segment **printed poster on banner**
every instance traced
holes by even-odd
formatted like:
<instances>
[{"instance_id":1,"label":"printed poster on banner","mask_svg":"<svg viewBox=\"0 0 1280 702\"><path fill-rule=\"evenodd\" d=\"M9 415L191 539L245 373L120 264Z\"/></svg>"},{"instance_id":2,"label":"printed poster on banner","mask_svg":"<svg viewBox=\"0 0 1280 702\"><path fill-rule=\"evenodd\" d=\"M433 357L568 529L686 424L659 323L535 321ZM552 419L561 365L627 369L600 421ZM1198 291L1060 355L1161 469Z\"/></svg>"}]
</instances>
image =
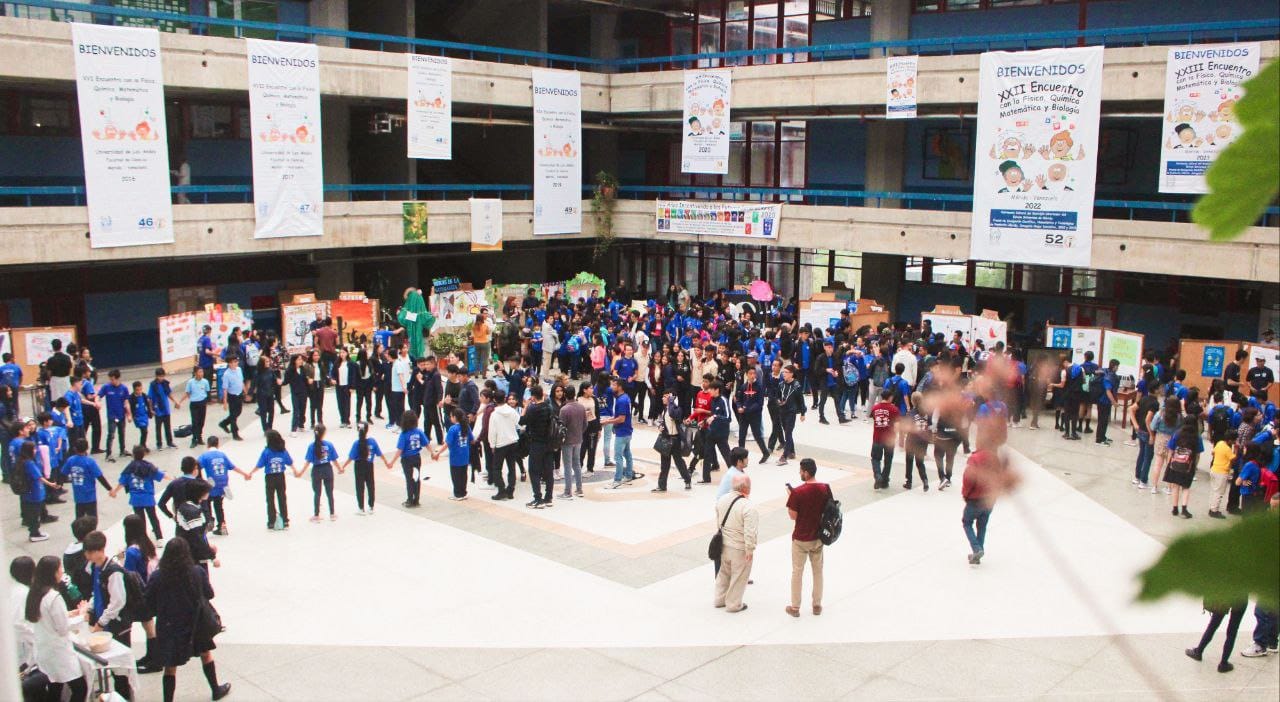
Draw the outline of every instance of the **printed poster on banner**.
<instances>
[{"instance_id":1,"label":"printed poster on banner","mask_svg":"<svg viewBox=\"0 0 1280 702\"><path fill-rule=\"evenodd\" d=\"M1007 348L1007 323L1002 320L990 318L975 314L972 318L972 334L975 341L982 341L984 348L989 351L994 350L997 343L1004 344Z\"/></svg>"},{"instance_id":2,"label":"printed poster on banner","mask_svg":"<svg viewBox=\"0 0 1280 702\"><path fill-rule=\"evenodd\" d=\"M1089 351L1093 352L1094 361L1097 362L1101 356L1102 336L1102 329L1094 328L1072 328L1072 364L1079 364L1085 361L1084 354Z\"/></svg>"},{"instance_id":3,"label":"printed poster on banner","mask_svg":"<svg viewBox=\"0 0 1280 702\"><path fill-rule=\"evenodd\" d=\"M1234 105L1243 95L1241 83L1257 73L1261 48L1259 42L1170 48L1167 57L1159 190L1163 193L1206 193L1205 172L1219 153L1239 135L1241 128L1234 116Z\"/></svg>"},{"instance_id":4,"label":"printed poster on banner","mask_svg":"<svg viewBox=\"0 0 1280 702\"><path fill-rule=\"evenodd\" d=\"M197 312L188 312L159 317L158 321L160 350L160 359L162 363L168 363L182 359L191 359L195 357L198 337L196 326Z\"/></svg>"},{"instance_id":5,"label":"printed poster on banner","mask_svg":"<svg viewBox=\"0 0 1280 702\"><path fill-rule=\"evenodd\" d=\"M1211 345L1203 347L1201 375L1208 378L1221 378L1224 372L1226 351L1225 346Z\"/></svg>"},{"instance_id":6,"label":"printed poster on banner","mask_svg":"<svg viewBox=\"0 0 1280 702\"><path fill-rule=\"evenodd\" d=\"M672 233L777 240L782 206L778 203L760 204L737 202L702 202L657 200L656 205L656 231L660 234Z\"/></svg>"},{"instance_id":7,"label":"printed poster on banner","mask_svg":"<svg viewBox=\"0 0 1280 702\"><path fill-rule=\"evenodd\" d=\"M485 289L479 290L456 290L448 292L432 294L429 301L430 310L437 320L437 327L442 328L450 328L463 327L473 322L475 316L484 307L489 306Z\"/></svg>"},{"instance_id":8,"label":"printed poster on banner","mask_svg":"<svg viewBox=\"0 0 1280 702\"><path fill-rule=\"evenodd\" d=\"M962 341L967 348L971 345L972 339L974 317L967 315L921 313L922 324L928 321L935 339L938 334L942 334L944 342L949 344L953 341L955 332L960 331Z\"/></svg>"},{"instance_id":9,"label":"printed poster on banner","mask_svg":"<svg viewBox=\"0 0 1280 702\"><path fill-rule=\"evenodd\" d=\"M91 247L97 248L172 243L174 239L164 95L158 30L74 23L75 66Z\"/></svg>"},{"instance_id":10,"label":"printed poster on banner","mask_svg":"<svg viewBox=\"0 0 1280 702\"><path fill-rule=\"evenodd\" d=\"M887 59L886 110L886 118L891 119L916 118L917 112L916 87L918 56L892 56Z\"/></svg>"},{"instance_id":11,"label":"printed poster on banner","mask_svg":"<svg viewBox=\"0 0 1280 702\"><path fill-rule=\"evenodd\" d=\"M731 81L731 69L685 71L682 132L684 136L682 143L681 173L727 174L730 143Z\"/></svg>"},{"instance_id":12,"label":"printed poster on banner","mask_svg":"<svg viewBox=\"0 0 1280 702\"><path fill-rule=\"evenodd\" d=\"M471 251L501 251L503 247L502 239L503 235L502 222L502 200L494 198L470 198L471 238Z\"/></svg>"},{"instance_id":13,"label":"printed poster on banner","mask_svg":"<svg viewBox=\"0 0 1280 702\"><path fill-rule=\"evenodd\" d=\"M994 52L981 55L970 259L1066 266L1088 266L1091 258L1092 218L1096 174L1103 59L1102 46L1021 52Z\"/></svg>"},{"instance_id":14,"label":"printed poster on banner","mask_svg":"<svg viewBox=\"0 0 1280 702\"><path fill-rule=\"evenodd\" d=\"M316 45L308 44L246 39L247 50L255 219L255 238L319 236L323 233L323 189L318 52Z\"/></svg>"},{"instance_id":15,"label":"printed poster on banner","mask_svg":"<svg viewBox=\"0 0 1280 702\"><path fill-rule=\"evenodd\" d=\"M1101 365L1107 365L1113 360L1119 361L1118 374L1122 377L1138 378L1141 370L1144 337L1140 334L1125 332L1106 328L1103 335L1103 349Z\"/></svg>"},{"instance_id":16,"label":"printed poster on banner","mask_svg":"<svg viewBox=\"0 0 1280 702\"><path fill-rule=\"evenodd\" d=\"M283 342L290 353L295 353L309 349L312 345L313 333L310 326L315 319L317 313L328 316L328 302L316 302L312 303L290 304L281 307L281 324L283 335Z\"/></svg>"},{"instance_id":17,"label":"printed poster on banner","mask_svg":"<svg viewBox=\"0 0 1280 702\"><path fill-rule=\"evenodd\" d=\"M544 70L534 69L532 73L534 124L534 235L581 233L582 198L581 157L582 142L580 84L580 74L573 71Z\"/></svg>"},{"instance_id":18,"label":"printed poster on banner","mask_svg":"<svg viewBox=\"0 0 1280 702\"><path fill-rule=\"evenodd\" d=\"M451 60L447 57L413 54L406 54L408 65L407 118L407 145L409 158L430 159L451 159L451 129L452 109L451 86Z\"/></svg>"}]
</instances>

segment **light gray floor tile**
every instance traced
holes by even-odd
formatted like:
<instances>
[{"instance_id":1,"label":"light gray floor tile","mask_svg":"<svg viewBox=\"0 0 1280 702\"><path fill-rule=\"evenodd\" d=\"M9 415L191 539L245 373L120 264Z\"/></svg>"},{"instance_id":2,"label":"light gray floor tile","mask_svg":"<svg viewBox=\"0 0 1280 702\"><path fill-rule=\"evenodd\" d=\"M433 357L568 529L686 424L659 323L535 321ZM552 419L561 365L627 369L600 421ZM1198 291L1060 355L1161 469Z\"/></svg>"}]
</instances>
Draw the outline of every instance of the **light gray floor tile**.
<instances>
[{"instance_id":1,"label":"light gray floor tile","mask_svg":"<svg viewBox=\"0 0 1280 702\"><path fill-rule=\"evenodd\" d=\"M586 649L544 649L496 667L490 671L467 680L464 685L496 699L513 700L627 700L660 685L664 679Z\"/></svg>"}]
</instances>

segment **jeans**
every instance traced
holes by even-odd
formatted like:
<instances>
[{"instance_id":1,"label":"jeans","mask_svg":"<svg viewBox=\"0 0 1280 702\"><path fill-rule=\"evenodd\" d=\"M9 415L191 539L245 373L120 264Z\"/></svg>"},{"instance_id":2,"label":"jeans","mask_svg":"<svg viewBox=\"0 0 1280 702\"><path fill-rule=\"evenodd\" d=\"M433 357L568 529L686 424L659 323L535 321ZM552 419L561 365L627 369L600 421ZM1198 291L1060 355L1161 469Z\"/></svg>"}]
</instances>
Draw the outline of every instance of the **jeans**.
<instances>
[{"instance_id":1,"label":"jeans","mask_svg":"<svg viewBox=\"0 0 1280 702\"><path fill-rule=\"evenodd\" d=\"M871 448L871 460L874 480L878 483L887 483L889 480L895 449L892 445L885 446L874 442ZM908 478L910 478L910 464L908 464Z\"/></svg>"},{"instance_id":2,"label":"jeans","mask_svg":"<svg viewBox=\"0 0 1280 702\"><path fill-rule=\"evenodd\" d=\"M966 501L962 517L962 525L973 553L983 552L987 527L992 508L978 501Z\"/></svg>"},{"instance_id":3,"label":"jeans","mask_svg":"<svg viewBox=\"0 0 1280 702\"><path fill-rule=\"evenodd\" d=\"M125 433L125 419L109 417L107 424L106 454L111 456L113 437L118 436L119 449L118 451L119 455L126 455L129 451L126 444Z\"/></svg>"},{"instance_id":4,"label":"jeans","mask_svg":"<svg viewBox=\"0 0 1280 702\"><path fill-rule=\"evenodd\" d=\"M615 469L614 482L635 479L631 447L631 435L614 437L614 447Z\"/></svg>"},{"instance_id":5,"label":"jeans","mask_svg":"<svg viewBox=\"0 0 1280 702\"><path fill-rule=\"evenodd\" d=\"M927 452L927 444L918 444L913 448L909 440L906 455L906 482L909 486L913 480L913 464L923 485L927 487L928 483L927 474L925 464L925 456Z\"/></svg>"},{"instance_id":6,"label":"jeans","mask_svg":"<svg viewBox=\"0 0 1280 702\"><path fill-rule=\"evenodd\" d=\"M277 520L277 504L279 516L283 521L284 527L289 525L285 474L282 472L264 475L264 484L269 528L274 526Z\"/></svg>"},{"instance_id":7,"label":"jeans","mask_svg":"<svg viewBox=\"0 0 1280 702\"><path fill-rule=\"evenodd\" d=\"M1149 432L1139 430L1138 435L1138 451L1135 466L1135 477L1141 484L1146 485L1148 482L1149 474L1154 454L1154 448L1151 443Z\"/></svg>"},{"instance_id":8,"label":"jeans","mask_svg":"<svg viewBox=\"0 0 1280 702\"><path fill-rule=\"evenodd\" d=\"M839 389L825 384L815 391L816 402L819 413L820 420L825 420L825 411L829 398L836 409L838 418L840 417L839 404Z\"/></svg>"},{"instance_id":9,"label":"jeans","mask_svg":"<svg viewBox=\"0 0 1280 702\"><path fill-rule=\"evenodd\" d=\"M416 505L420 503L421 480L421 455L407 456L402 455L401 460L402 469L406 483L406 502L412 505Z\"/></svg>"},{"instance_id":10,"label":"jeans","mask_svg":"<svg viewBox=\"0 0 1280 702\"><path fill-rule=\"evenodd\" d=\"M1277 648L1278 630L1278 620L1276 611L1255 605L1255 616L1256 622L1253 637L1254 642L1258 647L1273 649Z\"/></svg>"},{"instance_id":11,"label":"jeans","mask_svg":"<svg viewBox=\"0 0 1280 702\"><path fill-rule=\"evenodd\" d=\"M292 412L291 423L291 430L295 432L301 430L305 427L306 419L306 409L308 394L305 392L291 391L291 408Z\"/></svg>"},{"instance_id":12,"label":"jeans","mask_svg":"<svg viewBox=\"0 0 1280 702\"><path fill-rule=\"evenodd\" d=\"M574 490L581 492L582 488L581 471L582 467L581 460L581 445L565 444L561 450L561 466L563 471L564 485L564 496L569 497Z\"/></svg>"},{"instance_id":13,"label":"jeans","mask_svg":"<svg viewBox=\"0 0 1280 702\"><path fill-rule=\"evenodd\" d=\"M326 463L312 466L313 508L313 514L319 517L322 489L326 496L330 515L334 515L334 499L333 494L334 476L332 464Z\"/></svg>"},{"instance_id":14,"label":"jeans","mask_svg":"<svg viewBox=\"0 0 1280 702\"><path fill-rule=\"evenodd\" d=\"M939 481L949 481L953 473L954 460L958 447L957 442L953 440L940 440L935 443L934 455L937 468Z\"/></svg>"},{"instance_id":15,"label":"jeans","mask_svg":"<svg viewBox=\"0 0 1280 702\"><path fill-rule=\"evenodd\" d=\"M605 464L615 463L611 459L614 453L613 448L614 428L612 424L603 426L602 432L603 438L603 455L605 459Z\"/></svg>"},{"instance_id":16,"label":"jeans","mask_svg":"<svg viewBox=\"0 0 1280 702\"><path fill-rule=\"evenodd\" d=\"M763 437L763 428L762 413L758 411L754 412L748 412L738 415L738 447L741 448L745 446L745 440L748 428L750 429L757 444L763 456L769 453Z\"/></svg>"},{"instance_id":17,"label":"jeans","mask_svg":"<svg viewBox=\"0 0 1280 702\"><path fill-rule=\"evenodd\" d=\"M476 350L479 364L479 374L482 379L487 375L490 366L491 346L490 342L473 343Z\"/></svg>"},{"instance_id":18,"label":"jeans","mask_svg":"<svg viewBox=\"0 0 1280 702\"><path fill-rule=\"evenodd\" d=\"M837 397L836 407L838 416L850 419L856 417L857 397L858 390L857 386L844 386L840 391Z\"/></svg>"}]
</instances>

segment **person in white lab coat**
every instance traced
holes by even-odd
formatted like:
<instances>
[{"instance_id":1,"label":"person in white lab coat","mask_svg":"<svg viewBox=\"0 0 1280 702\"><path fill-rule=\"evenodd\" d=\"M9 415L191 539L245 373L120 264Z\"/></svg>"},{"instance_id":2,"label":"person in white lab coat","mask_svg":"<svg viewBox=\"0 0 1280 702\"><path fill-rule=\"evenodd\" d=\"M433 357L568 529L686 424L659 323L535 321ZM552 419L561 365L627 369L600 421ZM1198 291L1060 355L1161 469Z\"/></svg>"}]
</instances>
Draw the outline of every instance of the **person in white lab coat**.
<instances>
[{"instance_id":1,"label":"person in white lab coat","mask_svg":"<svg viewBox=\"0 0 1280 702\"><path fill-rule=\"evenodd\" d=\"M56 556L44 556L38 563L27 598L24 615L25 619L33 624L36 662L41 671L49 678L50 685L47 699L60 700L64 686L70 689L70 702L85 702L89 690L71 641L69 620L72 615L82 615L88 604L82 604L79 610L69 613L60 592L55 586L63 580L62 561Z\"/></svg>"}]
</instances>

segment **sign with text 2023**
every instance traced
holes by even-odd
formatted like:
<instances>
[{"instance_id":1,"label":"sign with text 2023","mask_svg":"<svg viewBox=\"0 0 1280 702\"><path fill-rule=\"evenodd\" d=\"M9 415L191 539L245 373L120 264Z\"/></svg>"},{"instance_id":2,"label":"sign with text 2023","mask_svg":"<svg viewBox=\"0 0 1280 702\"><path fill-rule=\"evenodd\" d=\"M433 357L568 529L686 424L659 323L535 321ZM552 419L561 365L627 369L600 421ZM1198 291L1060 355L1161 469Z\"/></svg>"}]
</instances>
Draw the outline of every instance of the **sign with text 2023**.
<instances>
[{"instance_id":1,"label":"sign with text 2023","mask_svg":"<svg viewBox=\"0 0 1280 702\"><path fill-rule=\"evenodd\" d=\"M91 244L93 248L169 243L174 241L163 85L158 32L153 29L76 24L72 24L77 88Z\"/></svg>"},{"instance_id":2,"label":"sign with text 2023","mask_svg":"<svg viewBox=\"0 0 1280 702\"><path fill-rule=\"evenodd\" d=\"M1090 262L1103 63L1102 46L1020 52L994 52L981 55L971 243L971 259L1067 266L1087 266Z\"/></svg>"},{"instance_id":3,"label":"sign with text 2023","mask_svg":"<svg viewBox=\"0 0 1280 702\"><path fill-rule=\"evenodd\" d=\"M323 179L318 51L316 45L246 39L247 48L255 217L255 238L269 238L323 235Z\"/></svg>"}]
</instances>

